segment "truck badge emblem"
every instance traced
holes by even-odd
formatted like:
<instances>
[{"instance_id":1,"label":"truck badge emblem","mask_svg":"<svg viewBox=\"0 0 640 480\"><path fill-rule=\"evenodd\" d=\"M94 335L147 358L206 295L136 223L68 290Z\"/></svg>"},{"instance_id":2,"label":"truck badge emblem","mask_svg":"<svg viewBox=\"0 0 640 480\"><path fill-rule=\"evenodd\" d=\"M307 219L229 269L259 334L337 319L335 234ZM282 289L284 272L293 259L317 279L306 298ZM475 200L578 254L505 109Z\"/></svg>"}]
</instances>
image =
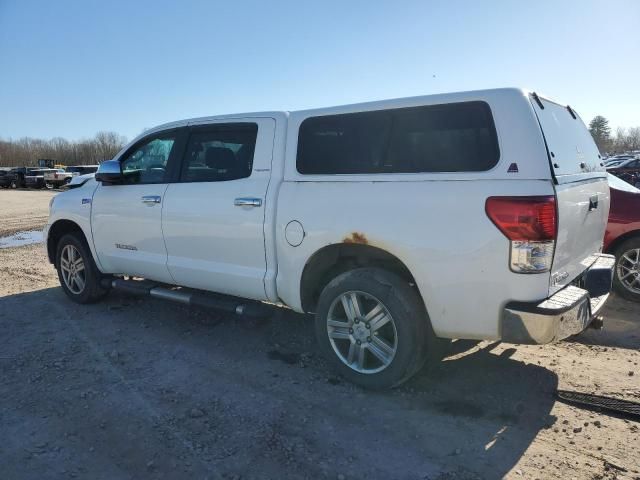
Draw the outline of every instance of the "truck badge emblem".
<instances>
[{"instance_id":1,"label":"truck badge emblem","mask_svg":"<svg viewBox=\"0 0 640 480\"><path fill-rule=\"evenodd\" d=\"M136 251L138 250L136 246L129 245L116 243L115 246L119 249Z\"/></svg>"},{"instance_id":2,"label":"truck badge emblem","mask_svg":"<svg viewBox=\"0 0 640 480\"><path fill-rule=\"evenodd\" d=\"M565 280L569 277L569 273L565 271L561 271L563 272L557 272L552 275L552 285L556 286L559 285Z\"/></svg>"},{"instance_id":3,"label":"truck badge emblem","mask_svg":"<svg viewBox=\"0 0 640 480\"><path fill-rule=\"evenodd\" d=\"M517 163L511 163L509 167L507 172L510 173L518 173L519 171Z\"/></svg>"}]
</instances>

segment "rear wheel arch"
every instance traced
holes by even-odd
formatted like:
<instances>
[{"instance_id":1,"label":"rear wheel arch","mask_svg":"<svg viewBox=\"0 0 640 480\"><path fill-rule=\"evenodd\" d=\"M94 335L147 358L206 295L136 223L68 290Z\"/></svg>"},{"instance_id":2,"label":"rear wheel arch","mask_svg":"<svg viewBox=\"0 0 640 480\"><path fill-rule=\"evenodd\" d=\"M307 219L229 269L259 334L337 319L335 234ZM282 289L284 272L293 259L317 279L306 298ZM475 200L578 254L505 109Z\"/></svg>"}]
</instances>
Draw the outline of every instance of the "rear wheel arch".
<instances>
[{"instance_id":1,"label":"rear wheel arch","mask_svg":"<svg viewBox=\"0 0 640 480\"><path fill-rule=\"evenodd\" d=\"M369 245L353 243L336 243L324 247L316 251L308 260L303 270L300 285L300 298L303 311L308 312L314 312L321 293L325 286L335 278L345 272L359 268L373 267L382 269L396 274L414 287L422 300L422 296L412 273L403 261L393 254L383 249Z\"/></svg>"},{"instance_id":2,"label":"rear wheel arch","mask_svg":"<svg viewBox=\"0 0 640 480\"><path fill-rule=\"evenodd\" d=\"M640 237L640 230L633 230L617 237L614 241L609 244L604 253L614 254L618 247L628 240L636 237Z\"/></svg>"}]
</instances>

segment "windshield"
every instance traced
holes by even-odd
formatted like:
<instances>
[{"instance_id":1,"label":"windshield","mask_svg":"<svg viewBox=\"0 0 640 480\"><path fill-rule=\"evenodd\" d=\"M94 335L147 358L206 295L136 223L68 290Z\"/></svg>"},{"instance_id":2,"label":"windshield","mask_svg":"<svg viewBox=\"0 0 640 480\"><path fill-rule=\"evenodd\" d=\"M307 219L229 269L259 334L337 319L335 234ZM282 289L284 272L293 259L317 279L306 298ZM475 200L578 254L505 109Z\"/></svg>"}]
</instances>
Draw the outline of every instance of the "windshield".
<instances>
[{"instance_id":1,"label":"windshield","mask_svg":"<svg viewBox=\"0 0 640 480\"><path fill-rule=\"evenodd\" d=\"M607 174L609 186L617 190L625 191L633 193L640 193L640 189L637 188L615 176L611 174Z\"/></svg>"}]
</instances>

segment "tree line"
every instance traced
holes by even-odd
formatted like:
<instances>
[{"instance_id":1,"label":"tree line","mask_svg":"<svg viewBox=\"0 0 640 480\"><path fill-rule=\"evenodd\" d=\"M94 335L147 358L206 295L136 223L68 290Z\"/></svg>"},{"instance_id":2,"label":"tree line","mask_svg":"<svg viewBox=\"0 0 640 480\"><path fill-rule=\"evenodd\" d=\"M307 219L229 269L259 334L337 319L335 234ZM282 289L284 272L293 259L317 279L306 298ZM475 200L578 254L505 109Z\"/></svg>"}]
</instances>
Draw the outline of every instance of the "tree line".
<instances>
[{"instance_id":1,"label":"tree line","mask_svg":"<svg viewBox=\"0 0 640 480\"><path fill-rule=\"evenodd\" d=\"M127 138L111 131L101 131L96 134L94 138L75 141L70 141L64 138L58 137L48 140L26 137L15 140L11 139L5 140L0 139L0 167L37 166L38 159L52 159L55 163L69 166L76 165L94 165L113 158L127 142Z\"/></svg>"},{"instance_id":2,"label":"tree line","mask_svg":"<svg viewBox=\"0 0 640 480\"><path fill-rule=\"evenodd\" d=\"M59 137L46 140L27 137L18 139L0 140L0 167L31 166L37 166L37 159L53 159L56 164L69 165L94 165L114 157L127 142L126 137L110 131L101 131L96 134L94 138L72 141ZM600 151L608 154L636 151L640 150L640 127L634 127L628 128L618 127L613 135L608 120L599 114L589 122L589 129Z\"/></svg>"},{"instance_id":3,"label":"tree line","mask_svg":"<svg viewBox=\"0 0 640 480\"><path fill-rule=\"evenodd\" d=\"M621 127L617 128L615 134L612 134L608 121L605 117L598 115L592 119L589 125L589 129L594 140L601 152L610 154L631 152L640 150L640 127L625 128Z\"/></svg>"}]
</instances>

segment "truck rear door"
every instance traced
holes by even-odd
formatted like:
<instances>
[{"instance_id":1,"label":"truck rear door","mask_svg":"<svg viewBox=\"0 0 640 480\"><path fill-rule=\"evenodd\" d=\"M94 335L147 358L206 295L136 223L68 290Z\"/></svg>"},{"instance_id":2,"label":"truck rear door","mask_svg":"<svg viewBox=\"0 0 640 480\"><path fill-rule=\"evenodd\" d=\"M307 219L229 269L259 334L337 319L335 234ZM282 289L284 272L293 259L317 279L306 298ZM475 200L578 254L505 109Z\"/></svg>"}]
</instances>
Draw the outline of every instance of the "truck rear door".
<instances>
[{"instance_id":1,"label":"truck rear door","mask_svg":"<svg viewBox=\"0 0 640 480\"><path fill-rule=\"evenodd\" d=\"M530 99L539 120L547 147L550 165L555 181L557 209L557 237L550 281L550 293L554 293L571 282L590 266L594 259L593 255L601 251L608 216L610 199L605 167L601 165L599 152L587 128L575 111L565 105L561 105L533 94Z\"/></svg>"},{"instance_id":2,"label":"truck rear door","mask_svg":"<svg viewBox=\"0 0 640 480\"><path fill-rule=\"evenodd\" d=\"M264 232L265 208L276 208L267 204L266 196L271 176L275 123L274 118L249 118L237 120L217 120L191 126L178 181L170 185L166 191L162 214L162 228L168 255L167 266L175 283L183 286L261 300L267 299L264 280L267 269Z\"/></svg>"}]
</instances>

